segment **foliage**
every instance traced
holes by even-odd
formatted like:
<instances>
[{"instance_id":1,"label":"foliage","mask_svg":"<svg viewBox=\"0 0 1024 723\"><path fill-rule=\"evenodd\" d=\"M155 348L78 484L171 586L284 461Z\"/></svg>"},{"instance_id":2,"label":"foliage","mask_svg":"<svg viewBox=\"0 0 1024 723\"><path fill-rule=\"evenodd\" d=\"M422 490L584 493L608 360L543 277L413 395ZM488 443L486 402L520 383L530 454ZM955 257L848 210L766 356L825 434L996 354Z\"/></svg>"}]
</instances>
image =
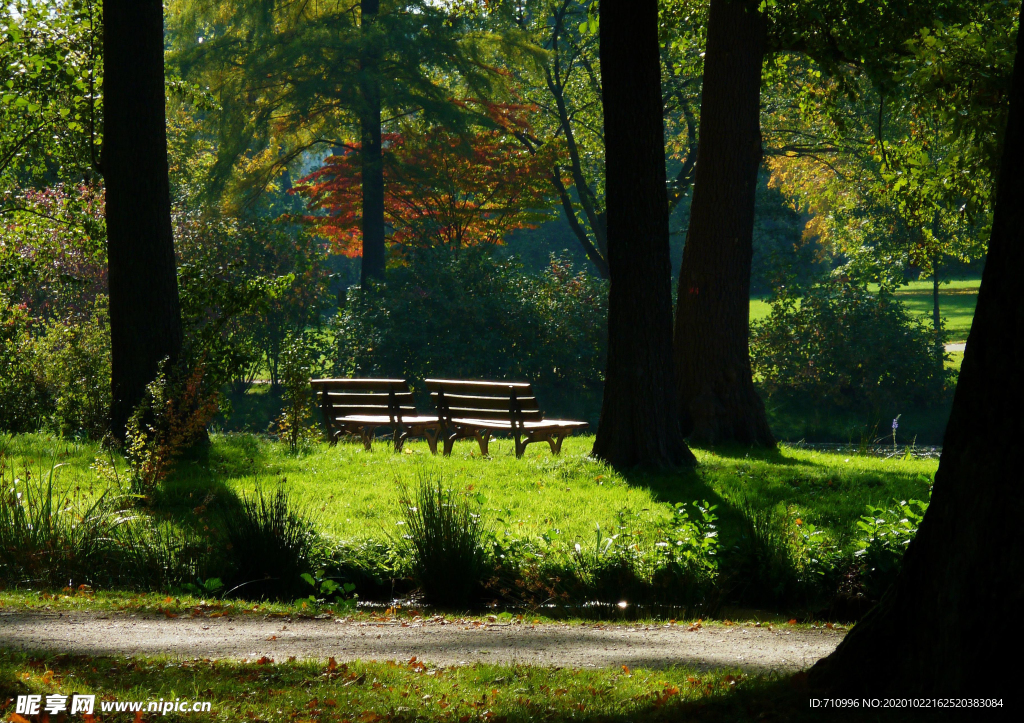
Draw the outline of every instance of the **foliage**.
<instances>
[{"instance_id":1,"label":"foliage","mask_svg":"<svg viewBox=\"0 0 1024 723\"><path fill-rule=\"evenodd\" d=\"M486 569L486 549L483 542L487 530L480 524L479 515L472 512L466 496L448 487L441 475L433 477L420 476L415 490L411 492L404 486L401 490L403 536L413 553L413 574L428 600L433 604L447 607L460 606L473 606L478 602Z\"/></svg>"},{"instance_id":2,"label":"foliage","mask_svg":"<svg viewBox=\"0 0 1024 723\"><path fill-rule=\"evenodd\" d=\"M46 324L42 335L36 340L33 348L40 377L45 386L47 402L46 426L62 436L71 436L82 433L93 439L99 439L107 432L111 398L111 361L109 325L105 298L96 301L92 315L81 319L55 320Z\"/></svg>"},{"instance_id":3,"label":"foliage","mask_svg":"<svg viewBox=\"0 0 1024 723\"><path fill-rule=\"evenodd\" d=\"M281 415L276 422L276 430L279 436L286 440L292 452L296 452L301 447L305 447L320 436L310 426L315 408L315 399L309 382L314 376L314 364L310 342L305 333L295 333L288 337L281 351L280 372L280 381L283 388L284 408Z\"/></svg>"},{"instance_id":4,"label":"foliage","mask_svg":"<svg viewBox=\"0 0 1024 723\"><path fill-rule=\"evenodd\" d=\"M35 361L34 344L31 333L33 322L24 305L12 305L0 294L0 430L10 432L23 432L37 429L44 417L46 395L44 381L38 377Z\"/></svg>"},{"instance_id":5,"label":"foliage","mask_svg":"<svg viewBox=\"0 0 1024 723\"><path fill-rule=\"evenodd\" d=\"M233 219L203 208L194 212L182 210L175 215L177 245L179 253L179 284L187 352L193 363L203 358L210 378L208 384L218 389L229 383L238 391L245 391L261 367L269 370L273 385L278 385L281 346L290 331L317 324L321 313L330 305L329 287L331 276L320 240L292 225L258 219Z\"/></svg>"},{"instance_id":6,"label":"foliage","mask_svg":"<svg viewBox=\"0 0 1024 723\"><path fill-rule=\"evenodd\" d=\"M201 2L178 0L170 6L169 36L174 47L173 61L183 77L207 87L216 110L209 114L210 128L217 136L217 162L211 171L208 184L215 193L226 190L236 199L250 200L278 179L282 172L306 153L357 138L359 118L367 106L362 86L371 74L380 81L380 100L386 117L403 118L414 114L428 124L442 124L462 130L468 118L487 121L486 113L473 111L454 101L458 97L500 100L505 78L495 61L500 57L521 57L527 52L515 38L474 26L442 4L420 0L382 3L372 22L362 23L359 0L314 4L289 0L269 2ZM373 57L373 68L360 67L367 57Z\"/></svg>"},{"instance_id":7,"label":"foliage","mask_svg":"<svg viewBox=\"0 0 1024 723\"><path fill-rule=\"evenodd\" d=\"M539 384L579 389L599 387L603 373L606 292L604 284L574 270L564 260L553 258L549 269L539 277L526 276L516 261L498 261L483 248L469 250L457 257L444 253L415 253L409 266L397 268L391 274L383 296L373 289L350 289L347 301L332 324L337 346L337 375L406 377L415 380L449 375L455 378L524 379Z\"/></svg>"},{"instance_id":8,"label":"foliage","mask_svg":"<svg viewBox=\"0 0 1024 723\"><path fill-rule=\"evenodd\" d=\"M0 227L0 292L16 303L24 304L36 319L61 319L89 316L97 296L107 294L104 210L102 188L91 185L58 184L40 190L24 189L17 197L17 210L8 210Z\"/></svg>"},{"instance_id":9,"label":"foliage","mask_svg":"<svg viewBox=\"0 0 1024 723\"><path fill-rule=\"evenodd\" d=\"M304 596L309 589L303 575L316 569L318 545L315 523L305 508L297 507L282 484L271 492L257 481L252 493L242 493L237 505L231 505L222 510L221 519L223 537L230 567L225 574L227 593L238 593L249 599L293 599Z\"/></svg>"},{"instance_id":10,"label":"foliage","mask_svg":"<svg viewBox=\"0 0 1024 723\"><path fill-rule=\"evenodd\" d=\"M25 197L19 198L19 189L51 183L55 180L77 182L95 177L100 141L98 130L102 127L100 3L94 0L63 2L56 0L16 0L5 4L0 19L0 66L5 70L0 87L0 217L25 207Z\"/></svg>"},{"instance_id":11,"label":"foliage","mask_svg":"<svg viewBox=\"0 0 1024 723\"><path fill-rule=\"evenodd\" d=\"M217 392L207 389L204 378L205 368L201 363L189 371L181 367L173 369L168 374L166 360L161 366L156 379L147 385L145 396L128 421L124 446L124 453L128 466L132 493L145 499L170 474L179 456L205 435L207 425L217 412Z\"/></svg>"},{"instance_id":12,"label":"foliage","mask_svg":"<svg viewBox=\"0 0 1024 723\"><path fill-rule=\"evenodd\" d=\"M384 139L385 217L392 230L389 240L399 247L441 247L454 251L481 243L500 244L507 232L529 226L545 219L551 191L546 176L551 150L533 154L504 131L479 129L469 134L457 134L437 127L422 131L410 127L400 134L387 134ZM352 256L361 254L361 162L359 145L355 145L327 158L321 168L300 181L293 190L306 198L311 209L326 211L326 215L304 217L323 235L331 240L334 252ZM494 113L512 114L508 108L493 108Z\"/></svg>"},{"instance_id":13,"label":"foliage","mask_svg":"<svg viewBox=\"0 0 1024 723\"><path fill-rule=\"evenodd\" d=\"M82 318L56 319L45 322L33 320L24 304L14 305L6 303L0 294L0 430L19 432L47 428L67 436L82 434L97 440L106 432L110 393L110 359L109 332L104 299L97 299L92 314Z\"/></svg>"},{"instance_id":14,"label":"foliage","mask_svg":"<svg viewBox=\"0 0 1024 723\"><path fill-rule=\"evenodd\" d=\"M861 566L860 579L868 595L876 599L893 583L900 568L903 555L910 542L914 537L928 507L928 502L917 500L905 500L890 508L868 506L867 513L857 522L858 532L855 544L857 549L854 553Z\"/></svg>"},{"instance_id":15,"label":"foliage","mask_svg":"<svg viewBox=\"0 0 1024 723\"><path fill-rule=\"evenodd\" d=\"M752 325L751 354L753 368L768 396L784 401L804 397L839 407L878 412L908 405L923 406L941 400L951 387L951 372L943 368L943 335L936 336L923 322L910 316L898 301L884 291L872 295L865 287L838 277L809 287L800 299L793 288L784 286L777 290L769 317Z\"/></svg>"}]
</instances>

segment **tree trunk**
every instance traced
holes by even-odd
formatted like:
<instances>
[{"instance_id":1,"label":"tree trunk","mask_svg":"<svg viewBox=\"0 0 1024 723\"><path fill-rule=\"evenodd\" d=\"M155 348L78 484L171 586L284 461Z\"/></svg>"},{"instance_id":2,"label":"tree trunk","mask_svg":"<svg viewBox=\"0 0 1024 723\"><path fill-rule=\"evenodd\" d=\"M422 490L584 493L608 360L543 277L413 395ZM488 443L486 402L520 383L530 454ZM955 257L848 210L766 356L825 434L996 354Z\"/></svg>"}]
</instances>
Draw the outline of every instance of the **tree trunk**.
<instances>
[{"instance_id":1,"label":"tree trunk","mask_svg":"<svg viewBox=\"0 0 1024 723\"><path fill-rule=\"evenodd\" d=\"M607 233L610 276L608 360L601 416L593 454L618 467L643 466L672 467L696 462L683 440L674 399L671 348L671 275L659 55L657 0L602 0L600 7L600 53L602 65L606 155Z\"/></svg>"},{"instance_id":2,"label":"tree trunk","mask_svg":"<svg viewBox=\"0 0 1024 723\"><path fill-rule=\"evenodd\" d=\"M940 305L939 293L940 289L939 271L940 257L937 252L932 258L933 278L933 325L934 331L938 334L941 328Z\"/></svg>"},{"instance_id":3,"label":"tree trunk","mask_svg":"<svg viewBox=\"0 0 1024 723\"><path fill-rule=\"evenodd\" d=\"M810 684L838 692L910 696L1006 696L1017 690L1022 664L1019 655L1023 635L1016 621L1024 604L1024 529L1019 521L1024 498L1019 456L1024 430L1024 305L1021 301L1019 281L1024 271L1024 60L1021 53L1024 35L1019 33L1009 115L988 256L929 507L917 535L907 550L902 570L894 585L830 656L811 669ZM1020 702L1011 698L1003 703L1014 707Z\"/></svg>"},{"instance_id":4,"label":"tree trunk","mask_svg":"<svg viewBox=\"0 0 1024 723\"><path fill-rule=\"evenodd\" d=\"M370 279L383 280L385 276L385 256L384 185L381 122L381 82L379 73L380 57L378 40L367 40L361 52L361 72L362 106L360 116L361 134L362 248L361 274L363 285ZM364 35L369 35L379 12L380 0L361 0L361 24Z\"/></svg>"},{"instance_id":5,"label":"tree trunk","mask_svg":"<svg viewBox=\"0 0 1024 723\"><path fill-rule=\"evenodd\" d=\"M674 347L677 391L684 433L703 443L737 442L768 446L775 445L762 402L753 384L749 353L749 298L755 194L762 153L759 117L761 74L766 45L766 26L755 0L712 0L709 14L696 171L690 221L679 278Z\"/></svg>"},{"instance_id":6,"label":"tree trunk","mask_svg":"<svg viewBox=\"0 0 1024 723\"><path fill-rule=\"evenodd\" d=\"M104 49L104 135L102 161L106 195L105 206L108 242L109 296L112 360L112 389L111 432L123 440L126 422L144 395L146 385L155 379L159 362L166 357L175 363L181 350L182 334L171 217L165 122L163 12L161 0L105 0L103 7Z\"/></svg>"}]
</instances>

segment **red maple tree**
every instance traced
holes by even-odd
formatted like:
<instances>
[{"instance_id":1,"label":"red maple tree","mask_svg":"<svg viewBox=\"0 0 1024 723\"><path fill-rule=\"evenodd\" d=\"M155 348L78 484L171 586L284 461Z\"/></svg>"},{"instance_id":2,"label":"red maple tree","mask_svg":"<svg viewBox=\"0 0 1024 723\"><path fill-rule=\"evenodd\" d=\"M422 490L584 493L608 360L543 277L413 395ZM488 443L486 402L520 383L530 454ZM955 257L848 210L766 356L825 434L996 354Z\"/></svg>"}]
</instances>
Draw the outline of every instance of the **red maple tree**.
<instances>
[{"instance_id":1,"label":"red maple tree","mask_svg":"<svg viewBox=\"0 0 1024 723\"><path fill-rule=\"evenodd\" d=\"M384 135L385 216L390 228L389 241L399 247L444 247L454 251L482 243L500 244L509 231L529 227L549 217L552 191L549 177L556 148L550 147L531 153L505 127L458 134L436 127L421 133L409 132ZM302 217L331 242L334 252L355 257L361 254L361 179L359 146L351 144L341 153L326 158L321 168L300 180L292 191L305 198L311 214Z\"/></svg>"}]
</instances>

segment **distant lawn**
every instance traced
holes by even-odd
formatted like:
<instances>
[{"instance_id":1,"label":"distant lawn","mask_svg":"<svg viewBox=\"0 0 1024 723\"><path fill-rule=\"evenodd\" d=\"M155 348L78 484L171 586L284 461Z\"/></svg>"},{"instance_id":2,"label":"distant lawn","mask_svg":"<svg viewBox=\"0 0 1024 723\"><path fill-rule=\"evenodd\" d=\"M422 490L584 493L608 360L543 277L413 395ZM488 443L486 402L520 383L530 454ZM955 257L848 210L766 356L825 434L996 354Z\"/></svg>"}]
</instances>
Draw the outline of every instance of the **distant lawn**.
<instances>
[{"instance_id":1,"label":"distant lawn","mask_svg":"<svg viewBox=\"0 0 1024 723\"><path fill-rule=\"evenodd\" d=\"M283 484L299 503L317 514L320 528L332 537L352 541L396 535L401 484L414 486L418 478L441 476L448 484L469 494L485 522L498 536L537 539L546 533L560 546L593 545L598 524L605 535L626 532L653 534L654 524L669 517L673 504L705 500L719 506L724 545L738 532L739 506L743 499L754 507L777 507L812 523L841 542L853 534L866 505L889 506L897 499L927 499L937 460L907 460L821 452L785 447L773 454L743 450L696 450L701 465L696 470L669 474L620 473L589 457L593 436L567 439L561 457L551 457L546 445L531 445L524 460L515 459L511 440L492 440L490 458L481 458L474 444L459 442L450 458L431 456L424 441L408 443L405 454L396 454L380 439L368 453L359 444L317 445L305 453L291 454L283 444L252 435L213 435L211 447L182 463L157 496L156 509L187 524L198 519L193 511L212 495L235 495L250 492L256 484ZM16 436L10 450L17 476L44 474L52 454L58 454L60 482L98 493L103 487L89 467L99 450L95 444L63 442L41 435Z\"/></svg>"}]
</instances>

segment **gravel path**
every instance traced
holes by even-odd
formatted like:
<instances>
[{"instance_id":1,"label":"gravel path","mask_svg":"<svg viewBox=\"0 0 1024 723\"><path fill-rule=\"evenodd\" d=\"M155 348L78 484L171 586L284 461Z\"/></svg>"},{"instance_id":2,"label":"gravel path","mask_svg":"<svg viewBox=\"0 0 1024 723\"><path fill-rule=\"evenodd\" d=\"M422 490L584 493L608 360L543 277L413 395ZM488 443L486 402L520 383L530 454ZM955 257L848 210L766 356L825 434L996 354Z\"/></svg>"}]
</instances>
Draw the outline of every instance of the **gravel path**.
<instances>
[{"instance_id":1,"label":"gravel path","mask_svg":"<svg viewBox=\"0 0 1024 723\"><path fill-rule=\"evenodd\" d=\"M0 613L0 647L84 654L170 655L184 657L254 659L266 656L282 661L292 655L301 658L352 660L420 659L438 666L482 662L571 667L664 667L681 663L701 668L736 667L755 672L804 669L831 652L842 638L842 631L713 625L692 629L682 625L639 625L493 624L452 621L394 622L381 623L334 620L296 620L258 617L218 618L176 618L96 612L56 613Z\"/></svg>"}]
</instances>

